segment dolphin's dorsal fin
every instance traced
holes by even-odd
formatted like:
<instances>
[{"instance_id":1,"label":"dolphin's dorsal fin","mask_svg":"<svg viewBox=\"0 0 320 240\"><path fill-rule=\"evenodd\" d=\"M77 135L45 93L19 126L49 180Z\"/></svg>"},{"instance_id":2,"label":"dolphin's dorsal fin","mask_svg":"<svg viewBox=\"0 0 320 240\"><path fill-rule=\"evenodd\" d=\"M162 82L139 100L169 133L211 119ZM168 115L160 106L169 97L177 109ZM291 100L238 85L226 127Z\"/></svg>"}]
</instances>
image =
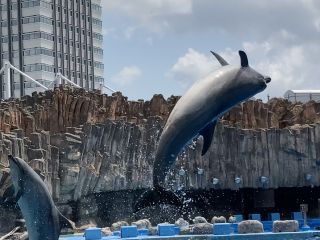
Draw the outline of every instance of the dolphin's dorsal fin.
<instances>
[{"instance_id":1,"label":"dolphin's dorsal fin","mask_svg":"<svg viewBox=\"0 0 320 240\"><path fill-rule=\"evenodd\" d=\"M222 66L225 66L230 64L218 54L212 51L210 51L216 58Z\"/></svg>"},{"instance_id":2,"label":"dolphin's dorsal fin","mask_svg":"<svg viewBox=\"0 0 320 240\"><path fill-rule=\"evenodd\" d=\"M241 61L241 66L244 67L248 67L249 65L247 56L245 52L240 50L239 53Z\"/></svg>"},{"instance_id":3,"label":"dolphin's dorsal fin","mask_svg":"<svg viewBox=\"0 0 320 240\"><path fill-rule=\"evenodd\" d=\"M199 134L203 136L203 140L202 157L207 152L211 145L215 128L216 124L217 124L217 120L213 120L215 121L211 122L202 129L199 133Z\"/></svg>"}]
</instances>

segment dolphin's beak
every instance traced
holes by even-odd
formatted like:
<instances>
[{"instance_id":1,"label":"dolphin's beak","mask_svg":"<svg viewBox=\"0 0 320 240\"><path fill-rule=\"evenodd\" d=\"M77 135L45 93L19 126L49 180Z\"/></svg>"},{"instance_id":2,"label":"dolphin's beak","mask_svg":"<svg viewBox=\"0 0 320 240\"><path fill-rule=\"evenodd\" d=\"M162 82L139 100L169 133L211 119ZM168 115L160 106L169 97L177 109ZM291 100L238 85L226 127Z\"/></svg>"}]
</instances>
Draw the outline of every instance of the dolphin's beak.
<instances>
[{"instance_id":1,"label":"dolphin's beak","mask_svg":"<svg viewBox=\"0 0 320 240\"><path fill-rule=\"evenodd\" d=\"M270 83L271 82L271 78L268 76L267 75L264 79L266 83Z\"/></svg>"}]
</instances>

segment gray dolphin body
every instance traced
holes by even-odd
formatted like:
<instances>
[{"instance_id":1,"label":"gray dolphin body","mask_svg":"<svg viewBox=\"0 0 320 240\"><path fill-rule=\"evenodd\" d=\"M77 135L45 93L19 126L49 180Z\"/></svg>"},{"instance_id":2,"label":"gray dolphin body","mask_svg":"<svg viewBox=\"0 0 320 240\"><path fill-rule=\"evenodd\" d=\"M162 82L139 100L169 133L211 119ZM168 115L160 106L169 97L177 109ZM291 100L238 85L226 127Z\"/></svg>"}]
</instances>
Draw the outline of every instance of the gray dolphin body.
<instances>
[{"instance_id":1,"label":"gray dolphin body","mask_svg":"<svg viewBox=\"0 0 320 240\"><path fill-rule=\"evenodd\" d=\"M161 187L165 182L165 178L172 165L183 148L196 136L202 135L204 140L202 155L204 155L210 147L216 123L219 117L236 105L262 91L265 89L271 78L262 75L249 67L247 56L244 51L239 51L241 62L241 67L230 66L223 58L216 53L212 52L214 56L218 59L222 67L194 84L179 100L172 111L167 121L160 138L155 157L153 172L153 188L142 194L133 209L137 211L145 207L161 203L178 205L182 203L175 194Z\"/></svg>"},{"instance_id":2,"label":"gray dolphin body","mask_svg":"<svg viewBox=\"0 0 320 240\"><path fill-rule=\"evenodd\" d=\"M48 190L45 184L38 174L22 159L9 156L10 168L10 172L13 183L15 189L16 199L21 210L23 216L25 220L29 239L32 240L58 240L60 233L62 227L66 227L73 228L74 226L71 221L70 221L63 216L56 207Z\"/></svg>"}]
</instances>

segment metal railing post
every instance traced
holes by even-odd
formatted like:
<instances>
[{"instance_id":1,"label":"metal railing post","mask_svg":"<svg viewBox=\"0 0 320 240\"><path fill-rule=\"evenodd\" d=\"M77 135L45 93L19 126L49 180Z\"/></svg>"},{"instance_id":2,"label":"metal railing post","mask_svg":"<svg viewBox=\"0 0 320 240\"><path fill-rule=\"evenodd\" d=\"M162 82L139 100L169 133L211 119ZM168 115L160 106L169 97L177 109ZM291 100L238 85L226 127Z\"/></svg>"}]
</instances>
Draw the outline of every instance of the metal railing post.
<instances>
[{"instance_id":1,"label":"metal railing post","mask_svg":"<svg viewBox=\"0 0 320 240\"><path fill-rule=\"evenodd\" d=\"M9 62L6 61L4 64L5 64L5 81L4 81L6 85L6 99L10 99L11 97L11 85L10 81L11 75L11 70Z\"/></svg>"},{"instance_id":2,"label":"metal railing post","mask_svg":"<svg viewBox=\"0 0 320 240\"><path fill-rule=\"evenodd\" d=\"M58 73L57 72L55 79L55 87L59 87L61 84L61 76L60 75L62 74Z\"/></svg>"},{"instance_id":3,"label":"metal railing post","mask_svg":"<svg viewBox=\"0 0 320 240\"><path fill-rule=\"evenodd\" d=\"M4 83L6 84L5 88L6 96L5 94L5 99L8 99L12 97L11 92L11 86L10 82L11 74L11 69L17 72L23 76L27 79L33 82L38 86L42 87L43 89L48 90L48 88L36 80L26 74L11 64L10 62L6 61L5 60L3 68L0 70L0 74L4 73L5 74ZM2 85L1 87L3 87Z\"/></svg>"}]
</instances>

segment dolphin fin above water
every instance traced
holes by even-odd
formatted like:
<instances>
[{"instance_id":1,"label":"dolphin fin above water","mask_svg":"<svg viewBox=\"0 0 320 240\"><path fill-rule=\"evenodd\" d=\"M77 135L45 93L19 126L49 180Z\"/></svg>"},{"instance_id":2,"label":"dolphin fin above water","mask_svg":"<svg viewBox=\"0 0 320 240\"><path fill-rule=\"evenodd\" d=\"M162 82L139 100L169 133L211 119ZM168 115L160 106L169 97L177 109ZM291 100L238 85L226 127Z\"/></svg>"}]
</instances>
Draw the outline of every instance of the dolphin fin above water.
<instances>
[{"instance_id":1,"label":"dolphin fin above water","mask_svg":"<svg viewBox=\"0 0 320 240\"><path fill-rule=\"evenodd\" d=\"M206 154L206 153L210 147L213 139L213 136L216 124L217 124L217 120L214 120L204 127L199 133L199 135L203 136L203 141L202 156Z\"/></svg>"},{"instance_id":2,"label":"dolphin fin above water","mask_svg":"<svg viewBox=\"0 0 320 240\"><path fill-rule=\"evenodd\" d=\"M241 67L249 67L248 59L246 54L245 52L240 50L239 53L240 58L241 62Z\"/></svg>"},{"instance_id":3,"label":"dolphin fin above water","mask_svg":"<svg viewBox=\"0 0 320 240\"><path fill-rule=\"evenodd\" d=\"M202 135L204 139L202 155L207 152L213 139L214 127L218 118L235 106L264 90L271 81L270 77L262 75L250 67L246 53L243 51L239 51L241 63L241 67L230 66L221 56L214 52L210 52L217 58L222 67L199 80L181 97L172 110L162 131L156 151L153 167L153 182L154 188L144 193L135 206L135 211L144 207L156 205L158 203L166 203L179 205L179 200L174 193L170 193L159 186L163 186L166 181L166 176L182 150L195 136Z\"/></svg>"},{"instance_id":4,"label":"dolphin fin above water","mask_svg":"<svg viewBox=\"0 0 320 240\"><path fill-rule=\"evenodd\" d=\"M225 66L230 64L218 54L212 51L210 51L216 58L222 66Z\"/></svg>"},{"instance_id":5,"label":"dolphin fin above water","mask_svg":"<svg viewBox=\"0 0 320 240\"><path fill-rule=\"evenodd\" d=\"M171 205L180 206L182 205L182 202L178 196L173 192L162 187L158 185L151 188L152 189L146 191L141 195L136 203L133 207L134 208L134 212L136 212L147 207L149 207L161 204L167 204Z\"/></svg>"}]
</instances>

